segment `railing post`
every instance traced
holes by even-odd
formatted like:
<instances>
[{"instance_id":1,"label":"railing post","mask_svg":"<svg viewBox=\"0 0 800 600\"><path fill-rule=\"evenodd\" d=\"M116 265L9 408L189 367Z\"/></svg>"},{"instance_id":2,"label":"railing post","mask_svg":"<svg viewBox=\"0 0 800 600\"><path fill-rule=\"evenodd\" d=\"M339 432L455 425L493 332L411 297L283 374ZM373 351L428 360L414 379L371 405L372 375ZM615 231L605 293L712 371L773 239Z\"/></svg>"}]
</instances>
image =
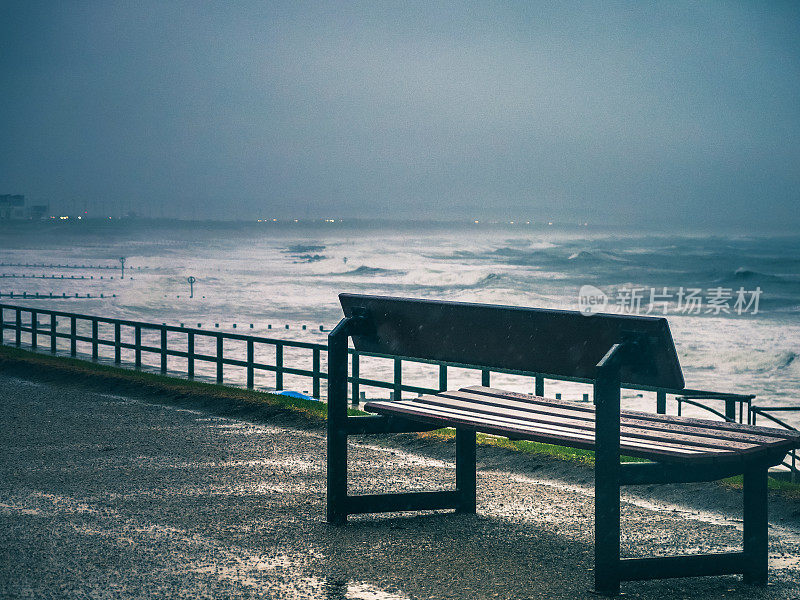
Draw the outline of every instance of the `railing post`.
<instances>
[{"instance_id":1,"label":"railing post","mask_svg":"<svg viewBox=\"0 0 800 600\"><path fill-rule=\"evenodd\" d=\"M485 387L490 387L490 371L487 369L483 369L481 375L481 385Z\"/></svg>"},{"instance_id":2,"label":"railing post","mask_svg":"<svg viewBox=\"0 0 800 600\"><path fill-rule=\"evenodd\" d=\"M38 343L38 315L36 311L32 309L31 314L31 348L36 350Z\"/></svg>"},{"instance_id":3,"label":"railing post","mask_svg":"<svg viewBox=\"0 0 800 600\"><path fill-rule=\"evenodd\" d=\"M189 332L187 342L187 373L189 380L194 378L194 357L195 336L194 332Z\"/></svg>"},{"instance_id":4,"label":"railing post","mask_svg":"<svg viewBox=\"0 0 800 600\"><path fill-rule=\"evenodd\" d=\"M439 391L442 392L447 390L447 365L441 364L439 367Z\"/></svg>"},{"instance_id":5,"label":"railing post","mask_svg":"<svg viewBox=\"0 0 800 600\"><path fill-rule=\"evenodd\" d=\"M135 325L134 334L135 338L134 342L135 358L135 368L140 370L141 366L141 325Z\"/></svg>"},{"instance_id":6,"label":"railing post","mask_svg":"<svg viewBox=\"0 0 800 600\"><path fill-rule=\"evenodd\" d=\"M160 343L161 353L160 352L161 359L160 370L162 374L167 374L167 330L165 326L162 326L160 329L161 345Z\"/></svg>"},{"instance_id":7,"label":"railing post","mask_svg":"<svg viewBox=\"0 0 800 600\"><path fill-rule=\"evenodd\" d=\"M21 315L21 311L18 307L16 310L16 335L15 342L17 347L21 346L21 334L22 328Z\"/></svg>"},{"instance_id":8,"label":"railing post","mask_svg":"<svg viewBox=\"0 0 800 600\"><path fill-rule=\"evenodd\" d=\"M51 353L57 353L57 319L55 314L51 313L50 324L50 347Z\"/></svg>"},{"instance_id":9,"label":"railing post","mask_svg":"<svg viewBox=\"0 0 800 600\"><path fill-rule=\"evenodd\" d=\"M247 339L247 389L253 389L254 385L254 369L253 365L254 361L254 344L252 339Z\"/></svg>"},{"instance_id":10,"label":"railing post","mask_svg":"<svg viewBox=\"0 0 800 600\"><path fill-rule=\"evenodd\" d=\"M725 399L725 411L726 419L732 422L736 422L736 402L732 399Z\"/></svg>"},{"instance_id":11,"label":"railing post","mask_svg":"<svg viewBox=\"0 0 800 600\"><path fill-rule=\"evenodd\" d=\"M114 343L115 349L114 347L115 352L114 361L117 365L121 363L121 326L119 322L115 322L114 327L114 333L115 339Z\"/></svg>"},{"instance_id":12,"label":"railing post","mask_svg":"<svg viewBox=\"0 0 800 600\"><path fill-rule=\"evenodd\" d=\"M223 339L221 335L217 333L216 340L216 383L223 383Z\"/></svg>"},{"instance_id":13,"label":"railing post","mask_svg":"<svg viewBox=\"0 0 800 600\"><path fill-rule=\"evenodd\" d=\"M313 348L313 365L312 369L314 374L313 377L312 397L319 399L320 397L320 367L321 369L320 350L317 348Z\"/></svg>"},{"instance_id":14,"label":"railing post","mask_svg":"<svg viewBox=\"0 0 800 600\"><path fill-rule=\"evenodd\" d=\"M4 320L4 308L0 307L0 345L3 345L5 341L4 338L5 323Z\"/></svg>"},{"instance_id":15,"label":"railing post","mask_svg":"<svg viewBox=\"0 0 800 600\"><path fill-rule=\"evenodd\" d=\"M70 319L70 353L72 357L75 357L77 353L77 319L73 315Z\"/></svg>"},{"instance_id":16,"label":"railing post","mask_svg":"<svg viewBox=\"0 0 800 600\"><path fill-rule=\"evenodd\" d=\"M656 392L656 410L657 414L666 414L666 392L660 390Z\"/></svg>"},{"instance_id":17,"label":"railing post","mask_svg":"<svg viewBox=\"0 0 800 600\"><path fill-rule=\"evenodd\" d=\"M276 390L283 390L283 344L277 343L275 348L276 356L276 361L275 359L276 367L276 385L275 383Z\"/></svg>"},{"instance_id":18,"label":"railing post","mask_svg":"<svg viewBox=\"0 0 800 600\"><path fill-rule=\"evenodd\" d=\"M358 406L360 401L360 384L359 380L360 376L360 354L356 351L352 351L352 366L351 370L352 374L352 397L351 402L353 406Z\"/></svg>"},{"instance_id":19,"label":"railing post","mask_svg":"<svg viewBox=\"0 0 800 600\"><path fill-rule=\"evenodd\" d=\"M402 398L402 359L398 358L394 358L394 367L393 371L394 375L394 401L400 401Z\"/></svg>"},{"instance_id":20,"label":"railing post","mask_svg":"<svg viewBox=\"0 0 800 600\"><path fill-rule=\"evenodd\" d=\"M92 319L92 359L95 360L98 358L98 323L97 319Z\"/></svg>"},{"instance_id":21,"label":"railing post","mask_svg":"<svg viewBox=\"0 0 800 600\"><path fill-rule=\"evenodd\" d=\"M544 397L544 378L540 376L535 376L535 388L534 395L540 397Z\"/></svg>"}]
</instances>

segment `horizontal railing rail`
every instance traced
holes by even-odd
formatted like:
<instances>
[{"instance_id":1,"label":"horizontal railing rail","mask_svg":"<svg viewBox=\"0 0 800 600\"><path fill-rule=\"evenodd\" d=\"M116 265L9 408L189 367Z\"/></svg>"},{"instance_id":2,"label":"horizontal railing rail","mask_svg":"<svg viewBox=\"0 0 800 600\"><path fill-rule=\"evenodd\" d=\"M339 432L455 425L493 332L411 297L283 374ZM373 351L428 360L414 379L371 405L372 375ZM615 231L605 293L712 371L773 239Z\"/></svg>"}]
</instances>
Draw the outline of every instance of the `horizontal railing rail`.
<instances>
[{"instance_id":1,"label":"horizontal railing rail","mask_svg":"<svg viewBox=\"0 0 800 600\"><path fill-rule=\"evenodd\" d=\"M787 423L783 420L770 413L775 412L800 412L800 407L792 406L782 406L772 407L752 406L751 409L753 417L753 424L756 424L756 420L759 415L787 429L797 431L797 428ZM797 481L800 474L798 467L798 450L793 450L788 454L789 460L782 461L782 465L788 468L790 472L790 476L793 483Z\"/></svg>"},{"instance_id":2,"label":"horizontal railing rail","mask_svg":"<svg viewBox=\"0 0 800 600\"><path fill-rule=\"evenodd\" d=\"M326 344L188 327L82 314L65 311L5 304L0 304L0 344L6 344L6 330L12 334L11 344L39 349L42 336L51 353L59 352L59 340L68 340L70 357L78 357L78 343L88 344L92 360L100 359L100 348L113 348L113 363L121 365L123 351L133 351L133 368L144 368L143 354L156 355L158 371L167 373L171 357L186 360L185 375L192 379L197 375L197 363L211 364L214 381L225 384L225 366L245 368L245 386L253 390L257 373L273 373L275 391L284 389L284 375L308 378L311 383L311 397L322 399L322 382L327 380L327 369L322 366L322 356L328 352ZM450 369L463 369L480 372L482 385L490 386L493 374L516 375L532 379L532 393L541 396L545 394L545 380L586 384L594 383L591 379L520 370L487 368L480 365L456 362L439 361L360 351L350 348L351 372L348 380L351 385L351 402L355 407L361 402L361 386L388 390L393 398L400 399L404 393L421 394L436 393L447 389ZM794 429L781 420L769 415L767 411L780 410L797 410L792 407L778 408L753 407L754 395L725 393L691 389L676 389L647 386L624 386L628 390L655 392L656 413L666 414L668 396L674 396L681 415L683 404L690 404L729 421L755 423L755 415L759 414L781 426ZM438 366L438 379L436 387L413 385L403 382L404 365L410 363ZM361 363L364 358L386 359L393 362L391 381L361 376ZM285 365L286 350L309 352L311 360L310 369ZM272 347L272 361L257 360L256 348ZM226 352L226 342L238 342L243 344L235 353ZM724 413L705 403L718 400L724 404ZM186 336L181 344L170 338L170 334ZM110 327L114 330L106 337L101 330ZM133 341L125 341L123 332L133 336ZM62 318L67 324L60 329Z\"/></svg>"}]
</instances>

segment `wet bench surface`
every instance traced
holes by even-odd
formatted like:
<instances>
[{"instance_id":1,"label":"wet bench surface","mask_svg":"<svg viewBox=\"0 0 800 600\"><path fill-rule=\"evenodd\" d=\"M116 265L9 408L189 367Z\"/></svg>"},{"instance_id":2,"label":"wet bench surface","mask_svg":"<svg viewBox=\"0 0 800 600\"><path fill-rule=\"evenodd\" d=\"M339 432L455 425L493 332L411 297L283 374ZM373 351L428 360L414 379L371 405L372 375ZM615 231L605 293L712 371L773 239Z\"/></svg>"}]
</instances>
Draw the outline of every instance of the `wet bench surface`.
<instances>
[{"instance_id":1,"label":"wet bench surface","mask_svg":"<svg viewBox=\"0 0 800 600\"><path fill-rule=\"evenodd\" d=\"M365 404L365 410L382 415L403 417L443 427L464 428L496 435L591 450L595 448L595 408L590 404L551 399L480 386L473 386L402 401L371 401ZM800 433L734 423L622 410L620 414L620 450L623 454L662 462L727 464L745 461L761 453L781 456L800 444Z\"/></svg>"}]
</instances>

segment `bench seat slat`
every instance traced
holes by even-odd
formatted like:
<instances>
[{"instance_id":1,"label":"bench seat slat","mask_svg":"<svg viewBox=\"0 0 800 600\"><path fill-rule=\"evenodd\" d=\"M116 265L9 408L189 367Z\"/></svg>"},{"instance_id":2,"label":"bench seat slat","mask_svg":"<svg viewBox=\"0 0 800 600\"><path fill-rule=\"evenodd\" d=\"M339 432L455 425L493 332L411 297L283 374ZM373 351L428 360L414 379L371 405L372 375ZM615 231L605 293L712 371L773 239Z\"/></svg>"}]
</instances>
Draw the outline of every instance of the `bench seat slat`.
<instances>
[{"instance_id":1,"label":"bench seat slat","mask_svg":"<svg viewBox=\"0 0 800 600\"><path fill-rule=\"evenodd\" d=\"M788 439L785 432L774 428L758 427L748 427L744 430L709 427L708 424L720 424L720 422L665 415L651 415L663 418L650 419L651 414L625 410L621 412L621 424L646 429L669 431L695 436L728 440L732 439L760 444L767 444ZM558 401L558 405L544 398L532 396L525 400L509 396L483 394L480 389L462 388L461 390L443 392L437 396L460 398L502 407L513 407L532 412L557 415L593 423L595 410L593 406L566 401ZM768 429L767 433L761 432Z\"/></svg>"},{"instance_id":2,"label":"bench seat slat","mask_svg":"<svg viewBox=\"0 0 800 600\"><path fill-rule=\"evenodd\" d=\"M371 410L388 414L402 414L408 418L413 418L446 426L461 426L492 434L500 435L586 449L594 449L594 435L586 432L567 429L560 430L542 425L532 425L507 419L498 419L456 411L421 406L411 402L400 402L390 407L382 406L390 403L371 402ZM695 449L662 443L655 443L623 437L621 441L621 447L625 448L625 453L634 456L667 458L674 457L706 457L713 458L714 452L702 452Z\"/></svg>"},{"instance_id":3,"label":"bench seat slat","mask_svg":"<svg viewBox=\"0 0 800 600\"><path fill-rule=\"evenodd\" d=\"M417 398L413 401L437 404L461 401L468 403L471 408L479 412L492 412L500 414L512 414L513 410L520 414L524 414L532 420L544 420L572 424L576 427L594 429L594 408L578 412L545 403L524 403L511 399L488 397L460 390L453 392L444 392L440 394ZM785 443L785 437L772 437L741 432L724 431L716 429L707 430L695 425L685 426L679 423L655 422L643 419L626 417L624 411L621 415L621 427L630 431L641 430L643 437L654 436L659 439L664 438L680 439L688 443L714 447L736 447L740 444L747 446L780 445Z\"/></svg>"},{"instance_id":4,"label":"bench seat slat","mask_svg":"<svg viewBox=\"0 0 800 600\"><path fill-rule=\"evenodd\" d=\"M546 434L551 434L560 438L568 438L583 439L594 443L594 432L539 422L531 422L516 418L468 412L443 406L428 406L423 407L415 405L414 409L417 414L435 414L450 417L458 417L463 416L479 423L493 423L502 427L513 428L524 433L539 432ZM661 449L668 448L681 453L702 453L703 450L669 442L654 440L647 440L631 436L623 435L621 439L629 444L654 449ZM707 451L714 451L712 448Z\"/></svg>"},{"instance_id":5,"label":"bench seat slat","mask_svg":"<svg viewBox=\"0 0 800 600\"><path fill-rule=\"evenodd\" d=\"M478 386L401 401L371 401L364 405L367 411L388 415L397 415L435 425L467 428L491 434L594 450L594 407ZM712 427L727 424L714 421L659 415L657 420L647 413L622 410L620 448L624 454L665 462L691 462L704 461L716 463L737 462L752 456L800 447L800 436L778 430L769 430L770 435L764 435L764 427Z\"/></svg>"},{"instance_id":6,"label":"bench seat slat","mask_svg":"<svg viewBox=\"0 0 800 600\"><path fill-rule=\"evenodd\" d=\"M688 417L667 415L630 410L626 410L621 413L623 415L655 422L676 423L682 425L727 431L750 433L800 442L800 432L796 432L768 427ZM544 403L556 406L570 406L582 411L594 412L594 408L587 406L575 406L576 403L563 400L546 399L518 392L513 392L480 386L461 387L461 391L469 391L498 397L511 398L539 403Z\"/></svg>"},{"instance_id":7,"label":"bench seat slat","mask_svg":"<svg viewBox=\"0 0 800 600\"><path fill-rule=\"evenodd\" d=\"M507 407L500 407L490 404L470 402L443 394L434 396L425 396L415 399L414 402L427 405L460 409L471 413L491 415L500 417L507 416L526 422L561 426L569 430L583 430L594 434L594 420L576 419L542 411L528 411ZM700 450L723 449L745 450L756 448L760 445L750 440L710 438L676 431L637 427L627 422L621 425L621 433L627 437L637 439L670 442L695 447Z\"/></svg>"},{"instance_id":8,"label":"bench seat slat","mask_svg":"<svg viewBox=\"0 0 800 600\"><path fill-rule=\"evenodd\" d=\"M391 406L382 406L390 403L372 402L369 410L386 414L402 414L408 418L417 419L444 427L448 426L453 427L461 426L492 434L587 449L594 449L594 435L590 432L568 429L559 429L542 425L514 421L510 419L499 419L457 411L428 407L409 402L395 403ZM662 442L637 439L623 436L621 444L626 454L659 460L692 456L696 458L736 458L744 454L711 449L704 451L692 447Z\"/></svg>"}]
</instances>

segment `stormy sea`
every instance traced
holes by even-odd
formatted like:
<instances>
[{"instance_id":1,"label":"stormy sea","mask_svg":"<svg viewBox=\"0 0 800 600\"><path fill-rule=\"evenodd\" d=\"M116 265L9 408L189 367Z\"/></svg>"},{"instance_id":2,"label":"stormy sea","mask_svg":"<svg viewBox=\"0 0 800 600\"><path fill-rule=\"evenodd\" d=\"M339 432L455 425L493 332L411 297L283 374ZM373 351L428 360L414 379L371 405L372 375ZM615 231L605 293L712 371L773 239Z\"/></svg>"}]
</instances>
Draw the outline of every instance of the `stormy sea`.
<instances>
[{"instance_id":1,"label":"stormy sea","mask_svg":"<svg viewBox=\"0 0 800 600\"><path fill-rule=\"evenodd\" d=\"M3 304L42 307L79 313L323 343L341 315L336 294L348 292L512 305L667 316L688 387L715 391L757 394L756 405L800 405L800 235L679 233L635 230L613 230L530 222L409 223L341 221L221 223L77 220L36 223L7 223L0 226L0 292ZM582 400L586 385L548 382L547 393L560 393L564 399ZM653 410L653 394L630 391L623 397L626 406ZM492 383L530 392L530 379L498 375ZM474 371L453 369L451 385L480 383L480 375ZM422 368L404 374L404 378L418 377L435 386L435 371ZM390 362L375 359L370 376L389 378ZM304 392L310 386L308 379L288 377L285 386ZM268 390L273 376L264 372L256 384ZM368 397L386 395L385 391L363 387ZM800 416L787 415L787 421L798 424ZM178 358L169 367L180 372ZM305 366L308 356L296 356ZM123 279L120 258L125 258Z\"/></svg>"}]
</instances>

